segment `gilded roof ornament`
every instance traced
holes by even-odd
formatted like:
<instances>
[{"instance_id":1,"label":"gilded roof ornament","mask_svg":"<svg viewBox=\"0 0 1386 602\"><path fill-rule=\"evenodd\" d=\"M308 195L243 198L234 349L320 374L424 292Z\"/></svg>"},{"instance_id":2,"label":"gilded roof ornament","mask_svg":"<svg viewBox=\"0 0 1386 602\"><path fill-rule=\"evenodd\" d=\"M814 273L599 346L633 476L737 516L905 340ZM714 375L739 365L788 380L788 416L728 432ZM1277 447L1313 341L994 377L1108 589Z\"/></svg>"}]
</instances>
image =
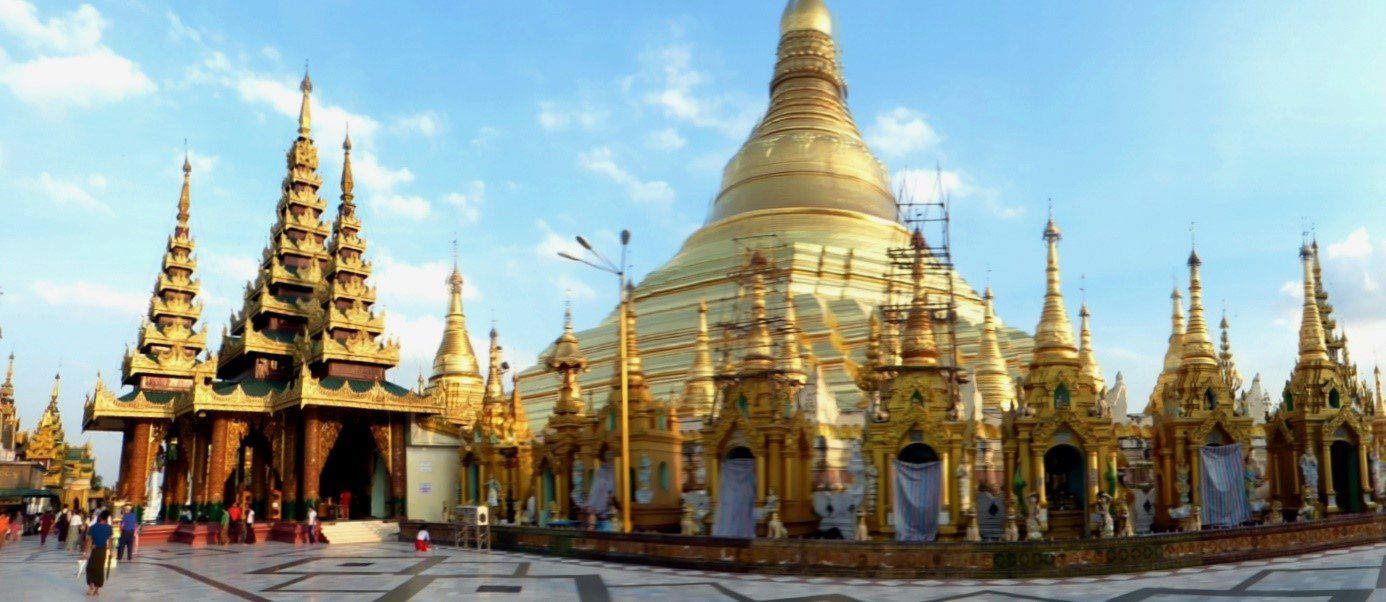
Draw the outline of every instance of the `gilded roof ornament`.
<instances>
[{"instance_id":1,"label":"gilded roof ornament","mask_svg":"<svg viewBox=\"0 0 1386 602\"><path fill-rule=\"evenodd\" d=\"M430 381L449 376L472 376L480 379L479 365L466 326L466 319L463 307L463 278L458 267L455 265L448 279L449 293L449 302L442 339L434 358L432 375Z\"/></svg>"},{"instance_id":2,"label":"gilded roof ornament","mask_svg":"<svg viewBox=\"0 0 1386 602\"><path fill-rule=\"evenodd\" d=\"M1304 245L1300 253L1303 265L1304 277L1304 299L1299 337L1299 363L1307 365L1324 364L1329 362L1325 340L1325 336L1316 293L1316 282L1313 269L1313 253L1309 245Z\"/></svg>"},{"instance_id":3,"label":"gilded roof ornament","mask_svg":"<svg viewBox=\"0 0 1386 602\"><path fill-rule=\"evenodd\" d=\"M937 342L935 337L932 314L928 306L927 294L924 284L924 259L926 254L925 243L921 234L917 229L912 238L913 260L911 270L912 291L910 304L901 337L901 363L906 366L920 367L937 365L939 352Z\"/></svg>"},{"instance_id":4,"label":"gilded roof ornament","mask_svg":"<svg viewBox=\"0 0 1386 602\"><path fill-rule=\"evenodd\" d=\"M1046 365L1059 363L1068 364L1077 364L1077 347L1074 342L1073 329L1068 317L1061 288L1061 274L1058 250L1058 244L1062 236L1051 214L1043 233L1047 248L1046 275L1046 291L1040 321L1036 329L1034 355L1032 366Z\"/></svg>"},{"instance_id":5,"label":"gilded roof ornament","mask_svg":"<svg viewBox=\"0 0 1386 602\"><path fill-rule=\"evenodd\" d=\"M984 408L1005 411L1012 409L1015 404L1015 388L999 346L994 308L994 298L990 285L984 291L984 314L978 355L973 364L977 390L982 394Z\"/></svg>"},{"instance_id":6,"label":"gilded roof ornament","mask_svg":"<svg viewBox=\"0 0 1386 602\"><path fill-rule=\"evenodd\" d=\"M1101 368L1096 358L1093 350L1090 323L1090 312L1085 302L1080 305L1080 332L1079 357L1080 373L1092 381L1096 390L1101 391L1105 385Z\"/></svg>"},{"instance_id":7,"label":"gilded roof ornament","mask_svg":"<svg viewBox=\"0 0 1386 602\"><path fill-rule=\"evenodd\" d=\"M305 138L309 137L311 129L311 118L310 97L313 87L307 68L305 66L305 73L300 85L300 90L302 94L298 123L299 127L298 132L301 137Z\"/></svg>"},{"instance_id":8,"label":"gilded roof ornament","mask_svg":"<svg viewBox=\"0 0 1386 602\"><path fill-rule=\"evenodd\" d=\"M1217 365L1217 357L1204 315L1204 310L1200 269L1202 261L1194 248L1188 258L1189 274L1189 295L1190 299L1187 325L1182 340L1181 366L1195 365Z\"/></svg>"}]
</instances>

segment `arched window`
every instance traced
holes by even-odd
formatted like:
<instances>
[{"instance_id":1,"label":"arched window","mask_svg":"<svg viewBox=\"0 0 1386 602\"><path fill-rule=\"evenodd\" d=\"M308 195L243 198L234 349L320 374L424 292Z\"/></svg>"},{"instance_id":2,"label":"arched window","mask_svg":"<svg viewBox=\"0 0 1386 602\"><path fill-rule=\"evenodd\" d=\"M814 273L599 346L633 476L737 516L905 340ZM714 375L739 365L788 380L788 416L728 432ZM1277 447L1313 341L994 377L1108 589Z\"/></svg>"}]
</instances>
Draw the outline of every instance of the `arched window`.
<instances>
[{"instance_id":1,"label":"arched window","mask_svg":"<svg viewBox=\"0 0 1386 602\"><path fill-rule=\"evenodd\" d=\"M1212 410L1216 409L1217 403L1217 397L1210 388L1205 389L1205 406L1207 410Z\"/></svg>"},{"instance_id":2,"label":"arched window","mask_svg":"<svg viewBox=\"0 0 1386 602\"><path fill-rule=\"evenodd\" d=\"M666 462L660 462L657 469L658 481L661 491L668 491L670 486L668 466Z\"/></svg>"},{"instance_id":3,"label":"arched window","mask_svg":"<svg viewBox=\"0 0 1386 602\"><path fill-rule=\"evenodd\" d=\"M608 431L616 431L618 427L617 426L617 413L614 409L609 411L608 412Z\"/></svg>"},{"instance_id":4,"label":"arched window","mask_svg":"<svg viewBox=\"0 0 1386 602\"><path fill-rule=\"evenodd\" d=\"M1330 391L1328 399L1329 406L1335 409L1341 407L1341 402L1340 395L1337 389L1334 389Z\"/></svg>"},{"instance_id":5,"label":"arched window","mask_svg":"<svg viewBox=\"0 0 1386 602\"><path fill-rule=\"evenodd\" d=\"M656 411L655 425L658 430L668 430L667 416L663 410Z\"/></svg>"},{"instance_id":6,"label":"arched window","mask_svg":"<svg viewBox=\"0 0 1386 602\"><path fill-rule=\"evenodd\" d=\"M1293 395L1290 391L1285 391L1283 398L1283 406L1286 411L1293 411L1294 407L1294 402Z\"/></svg>"},{"instance_id":7,"label":"arched window","mask_svg":"<svg viewBox=\"0 0 1386 602\"><path fill-rule=\"evenodd\" d=\"M920 406L924 406L924 398L919 390L915 389L912 394L910 398L911 402L916 405Z\"/></svg>"},{"instance_id":8,"label":"arched window","mask_svg":"<svg viewBox=\"0 0 1386 602\"><path fill-rule=\"evenodd\" d=\"M1056 409L1067 409L1070 405L1070 394L1066 386L1061 384L1055 390L1053 396L1053 407Z\"/></svg>"},{"instance_id":9,"label":"arched window","mask_svg":"<svg viewBox=\"0 0 1386 602\"><path fill-rule=\"evenodd\" d=\"M748 414L748 401L744 393L743 393L738 396L736 401L736 405L742 414Z\"/></svg>"}]
</instances>

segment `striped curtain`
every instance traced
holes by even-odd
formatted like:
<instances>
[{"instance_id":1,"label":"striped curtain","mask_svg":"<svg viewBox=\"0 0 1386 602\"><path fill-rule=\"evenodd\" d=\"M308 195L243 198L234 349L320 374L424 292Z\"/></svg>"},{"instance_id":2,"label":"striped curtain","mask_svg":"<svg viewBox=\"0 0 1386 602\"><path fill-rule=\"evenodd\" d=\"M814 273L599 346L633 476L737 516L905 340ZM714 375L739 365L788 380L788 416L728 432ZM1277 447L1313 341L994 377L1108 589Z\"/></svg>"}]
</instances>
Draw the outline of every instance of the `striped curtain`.
<instances>
[{"instance_id":1,"label":"striped curtain","mask_svg":"<svg viewBox=\"0 0 1386 602\"><path fill-rule=\"evenodd\" d=\"M1204 525L1230 527L1250 521L1250 512L1244 484L1243 450L1240 444L1220 446L1203 446L1200 451L1202 475L1200 492L1202 499L1202 517Z\"/></svg>"},{"instance_id":2,"label":"striped curtain","mask_svg":"<svg viewBox=\"0 0 1386 602\"><path fill-rule=\"evenodd\" d=\"M610 503L615 491L614 464L609 462L600 465L594 474L586 502L582 507L588 512L599 515L605 514L610 507Z\"/></svg>"},{"instance_id":3,"label":"striped curtain","mask_svg":"<svg viewBox=\"0 0 1386 602\"><path fill-rule=\"evenodd\" d=\"M727 459L722 462L719 480L719 491L712 533L716 537L755 538L755 520L754 516L756 488L755 459Z\"/></svg>"},{"instance_id":4,"label":"striped curtain","mask_svg":"<svg viewBox=\"0 0 1386 602\"><path fill-rule=\"evenodd\" d=\"M942 462L910 463L895 459L894 464L894 518L897 541L918 542L932 541L937 537L942 471Z\"/></svg>"}]
</instances>

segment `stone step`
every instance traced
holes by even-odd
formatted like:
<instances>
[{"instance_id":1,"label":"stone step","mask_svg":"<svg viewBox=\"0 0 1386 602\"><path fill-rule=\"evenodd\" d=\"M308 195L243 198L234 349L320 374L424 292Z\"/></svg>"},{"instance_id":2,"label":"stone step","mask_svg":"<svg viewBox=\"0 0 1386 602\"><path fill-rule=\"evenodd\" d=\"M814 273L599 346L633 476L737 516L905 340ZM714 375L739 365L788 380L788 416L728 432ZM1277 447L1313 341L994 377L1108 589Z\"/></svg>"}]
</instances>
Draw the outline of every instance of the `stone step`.
<instances>
[{"instance_id":1,"label":"stone step","mask_svg":"<svg viewBox=\"0 0 1386 602\"><path fill-rule=\"evenodd\" d=\"M322 524L322 532L328 542L335 544L358 543L371 543L398 540L399 527L398 523L390 521L347 521L343 522L326 523Z\"/></svg>"}]
</instances>

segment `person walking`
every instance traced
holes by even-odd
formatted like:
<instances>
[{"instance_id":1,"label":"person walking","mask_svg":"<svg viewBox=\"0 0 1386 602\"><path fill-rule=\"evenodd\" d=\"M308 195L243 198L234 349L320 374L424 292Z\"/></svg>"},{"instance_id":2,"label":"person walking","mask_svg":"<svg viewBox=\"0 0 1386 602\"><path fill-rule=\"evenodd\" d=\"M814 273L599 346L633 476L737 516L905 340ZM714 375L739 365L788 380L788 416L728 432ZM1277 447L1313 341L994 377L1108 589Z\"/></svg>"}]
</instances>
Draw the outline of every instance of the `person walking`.
<instances>
[{"instance_id":1,"label":"person walking","mask_svg":"<svg viewBox=\"0 0 1386 602\"><path fill-rule=\"evenodd\" d=\"M349 520L352 495L350 491L344 490L340 496L339 518L342 520Z\"/></svg>"},{"instance_id":2,"label":"person walking","mask_svg":"<svg viewBox=\"0 0 1386 602\"><path fill-rule=\"evenodd\" d=\"M223 546L227 544L230 520L230 514L226 508L221 508L219 520L220 524L220 528L218 532L218 544Z\"/></svg>"},{"instance_id":3,"label":"person walking","mask_svg":"<svg viewBox=\"0 0 1386 602\"><path fill-rule=\"evenodd\" d=\"M317 533L318 525L318 514L315 508L310 507L308 511L307 520L308 540L310 544L314 544L318 543Z\"/></svg>"},{"instance_id":4,"label":"person walking","mask_svg":"<svg viewBox=\"0 0 1386 602\"><path fill-rule=\"evenodd\" d=\"M55 528L57 540L57 545L61 547L66 543L68 527L70 520L69 508L63 508L56 520L55 524Z\"/></svg>"},{"instance_id":5,"label":"person walking","mask_svg":"<svg viewBox=\"0 0 1386 602\"><path fill-rule=\"evenodd\" d=\"M55 518L49 510L45 510L38 521L39 525L40 545L45 546L49 533L52 531Z\"/></svg>"},{"instance_id":6,"label":"person walking","mask_svg":"<svg viewBox=\"0 0 1386 602\"><path fill-rule=\"evenodd\" d=\"M100 588L104 586L107 573L107 561L108 545L113 533L112 527L109 523L109 512L103 512L99 517L97 523L88 529L86 540L86 579L88 586L87 596L98 596Z\"/></svg>"},{"instance_id":7,"label":"person walking","mask_svg":"<svg viewBox=\"0 0 1386 602\"><path fill-rule=\"evenodd\" d=\"M244 543L251 544L256 544L255 523L255 512L253 508L248 507L245 513L245 528Z\"/></svg>"},{"instance_id":8,"label":"person walking","mask_svg":"<svg viewBox=\"0 0 1386 602\"><path fill-rule=\"evenodd\" d=\"M21 541L25 524L25 515L21 512L16 512L12 518L11 518L9 527L11 539L12 541L17 542Z\"/></svg>"},{"instance_id":9,"label":"person walking","mask_svg":"<svg viewBox=\"0 0 1386 602\"><path fill-rule=\"evenodd\" d=\"M231 543L237 544L242 543L243 535L243 517L241 508L239 504L234 504L229 508L230 518L230 527Z\"/></svg>"},{"instance_id":10,"label":"person walking","mask_svg":"<svg viewBox=\"0 0 1386 602\"><path fill-rule=\"evenodd\" d=\"M119 539L116 557L117 560L133 560L134 551L139 523L135 514L130 506L126 506L121 521L121 535Z\"/></svg>"},{"instance_id":11,"label":"person walking","mask_svg":"<svg viewBox=\"0 0 1386 602\"><path fill-rule=\"evenodd\" d=\"M84 535L85 521L83 515L78 511L74 510L70 516L67 527L67 534L65 544L65 550L71 553L79 550L82 544L82 538Z\"/></svg>"}]
</instances>

